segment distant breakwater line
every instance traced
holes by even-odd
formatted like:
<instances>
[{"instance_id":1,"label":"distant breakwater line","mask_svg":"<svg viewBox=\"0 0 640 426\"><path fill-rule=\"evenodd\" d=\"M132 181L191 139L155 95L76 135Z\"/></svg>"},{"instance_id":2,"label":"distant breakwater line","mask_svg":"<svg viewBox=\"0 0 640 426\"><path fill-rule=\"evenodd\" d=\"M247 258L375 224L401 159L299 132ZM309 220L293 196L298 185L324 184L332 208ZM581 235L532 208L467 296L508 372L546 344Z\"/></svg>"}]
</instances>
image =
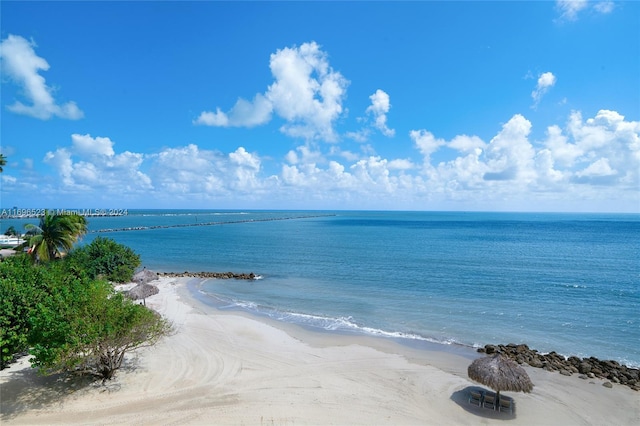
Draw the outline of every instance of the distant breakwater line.
<instances>
[{"instance_id":1,"label":"distant breakwater line","mask_svg":"<svg viewBox=\"0 0 640 426\"><path fill-rule=\"evenodd\" d=\"M253 273L254 272L248 273L220 272L188 272L186 271L181 273L171 272L157 272L158 277L167 277L182 278L187 277L191 278L214 279L228 279L251 280L256 280L262 277Z\"/></svg>"},{"instance_id":2,"label":"distant breakwater line","mask_svg":"<svg viewBox=\"0 0 640 426\"><path fill-rule=\"evenodd\" d=\"M612 387L611 382L627 386L636 391L640 391L640 370L622 365L613 360L600 360L594 357L580 359L575 356L565 357L555 352L551 352L547 354L540 354L536 349L531 349L525 344L516 345L512 343L507 345L486 345L477 351L489 355L499 353L521 364L525 363L535 368L542 368L551 372L557 371L561 374L567 376L578 374L580 378L585 379L598 378L607 380L602 386Z\"/></svg>"},{"instance_id":3,"label":"distant breakwater line","mask_svg":"<svg viewBox=\"0 0 640 426\"><path fill-rule=\"evenodd\" d=\"M337 216L334 214L325 214L321 215L308 215L257 219L252 219L229 221L219 221L184 224L164 225L142 226L102 229L89 231L88 233L105 233L114 232L135 231L139 231L157 229L180 228L188 227L207 226L223 225L247 223L291 220L328 217Z\"/></svg>"}]
</instances>

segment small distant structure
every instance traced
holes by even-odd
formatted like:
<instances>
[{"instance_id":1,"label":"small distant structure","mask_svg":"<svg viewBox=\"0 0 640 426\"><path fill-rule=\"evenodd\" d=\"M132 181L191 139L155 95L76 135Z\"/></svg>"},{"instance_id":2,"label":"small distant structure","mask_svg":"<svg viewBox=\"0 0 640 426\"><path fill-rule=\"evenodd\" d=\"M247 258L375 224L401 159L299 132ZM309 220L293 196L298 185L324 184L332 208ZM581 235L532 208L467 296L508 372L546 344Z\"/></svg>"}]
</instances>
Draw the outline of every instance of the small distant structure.
<instances>
[{"instance_id":1,"label":"small distant structure","mask_svg":"<svg viewBox=\"0 0 640 426\"><path fill-rule=\"evenodd\" d=\"M24 243L25 240L20 236L14 236L0 235L0 247L16 247Z\"/></svg>"}]
</instances>

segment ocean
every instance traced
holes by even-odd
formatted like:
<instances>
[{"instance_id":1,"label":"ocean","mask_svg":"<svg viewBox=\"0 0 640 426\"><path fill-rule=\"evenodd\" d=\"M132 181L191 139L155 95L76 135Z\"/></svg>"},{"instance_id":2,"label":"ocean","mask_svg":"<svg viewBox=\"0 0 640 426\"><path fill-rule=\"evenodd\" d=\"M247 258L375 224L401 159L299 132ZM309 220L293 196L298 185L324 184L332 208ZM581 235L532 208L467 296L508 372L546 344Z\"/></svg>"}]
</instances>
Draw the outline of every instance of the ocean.
<instances>
[{"instance_id":1,"label":"ocean","mask_svg":"<svg viewBox=\"0 0 640 426\"><path fill-rule=\"evenodd\" d=\"M209 280L198 288L200 297L220 309L238 309L322 331L375 335L412 343L429 342L450 346L479 347L488 344L525 343L538 351L614 360L640 368L640 214L479 213L475 212L261 211L129 210L125 216L88 218L90 233L83 238L85 244L100 234L135 249L148 269L171 272L198 271L253 272L261 277L255 281ZM2 219L0 233L12 225L21 230L24 223L37 223L37 219ZM138 230L116 231L125 228L143 228Z\"/></svg>"}]
</instances>

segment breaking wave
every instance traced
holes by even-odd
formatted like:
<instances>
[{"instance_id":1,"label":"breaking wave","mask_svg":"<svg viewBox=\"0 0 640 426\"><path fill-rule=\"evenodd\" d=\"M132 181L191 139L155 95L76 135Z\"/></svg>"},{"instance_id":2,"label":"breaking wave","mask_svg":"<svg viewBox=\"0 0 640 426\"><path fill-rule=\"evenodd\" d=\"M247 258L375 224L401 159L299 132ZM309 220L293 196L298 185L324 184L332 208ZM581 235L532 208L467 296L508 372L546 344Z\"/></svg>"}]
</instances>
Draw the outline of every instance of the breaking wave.
<instances>
[{"instance_id":1,"label":"breaking wave","mask_svg":"<svg viewBox=\"0 0 640 426\"><path fill-rule=\"evenodd\" d=\"M360 324L351 316L334 317L296 312L282 311L275 308L258 304L253 302L230 299L222 296L210 293L200 289L199 294L217 308L223 310L241 310L249 313L267 317L271 319L314 329L333 332L350 333L403 340L427 342L448 345L463 345L453 339L438 339L411 332L391 331L375 328Z\"/></svg>"}]
</instances>

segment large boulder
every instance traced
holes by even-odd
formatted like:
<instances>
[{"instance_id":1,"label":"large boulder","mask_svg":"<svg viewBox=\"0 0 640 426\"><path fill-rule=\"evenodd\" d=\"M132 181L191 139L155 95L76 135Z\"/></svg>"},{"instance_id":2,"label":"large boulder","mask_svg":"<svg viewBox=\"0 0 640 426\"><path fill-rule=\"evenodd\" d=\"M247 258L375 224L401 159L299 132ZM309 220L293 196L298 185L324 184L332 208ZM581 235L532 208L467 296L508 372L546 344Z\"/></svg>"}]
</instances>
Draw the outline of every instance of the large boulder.
<instances>
[{"instance_id":1,"label":"large boulder","mask_svg":"<svg viewBox=\"0 0 640 426\"><path fill-rule=\"evenodd\" d=\"M591 364L588 362L584 361L580 363L578 367L579 372L583 374L586 374L591 372L592 368Z\"/></svg>"}]
</instances>

